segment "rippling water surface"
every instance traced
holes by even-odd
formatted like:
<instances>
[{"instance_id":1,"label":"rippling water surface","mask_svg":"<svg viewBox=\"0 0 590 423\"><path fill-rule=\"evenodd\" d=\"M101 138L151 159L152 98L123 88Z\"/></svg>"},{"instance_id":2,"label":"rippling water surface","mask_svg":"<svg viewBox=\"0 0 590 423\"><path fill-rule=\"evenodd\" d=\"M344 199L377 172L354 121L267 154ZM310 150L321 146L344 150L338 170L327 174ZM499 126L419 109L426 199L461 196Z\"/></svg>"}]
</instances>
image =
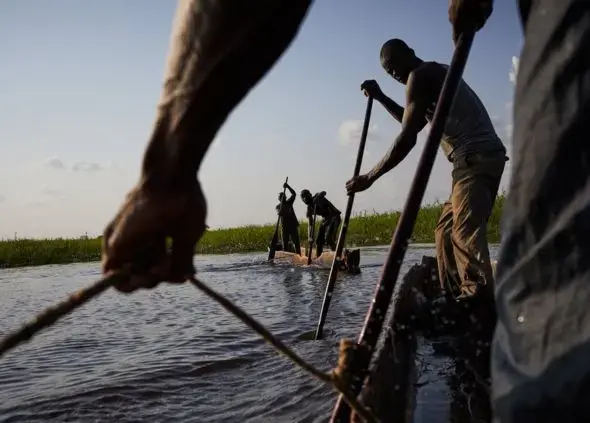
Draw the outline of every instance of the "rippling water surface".
<instances>
[{"instance_id":1,"label":"rippling water surface","mask_svg":"<svg viewBox=\"0 0 590 423\"><path fill-rule=\"evenodd\" d=\"M0 422L62 421L75 422L322 422L327 420L335 399L333 391L294 367L286 358L278 355L254 333L219 306L190 285L163 285L154 290L125 295L109 291L68 316L24 345L18 347L0 360ZM326 339L322 341L299 340L300 334L315 330L328 274L326 270L266 264L264 254L196 256L200 278L231 299L261 322L310 362L325 371L336 366L338 339L345 337L357 339L386 253L386 248L367 248L362 250L362 275L340 275L326 324ZM36 313L100 277L98 263L0 270L0 334L17 327ZM424 422L449 421L449 384L445 382L450 370L449 360L435 355L431 344L424 343L420 351L420 365L430 369L419 382L415 420ZM431 248L410 248L402 272L426 254L433 255Z\"/></svg>"}]
</instances>

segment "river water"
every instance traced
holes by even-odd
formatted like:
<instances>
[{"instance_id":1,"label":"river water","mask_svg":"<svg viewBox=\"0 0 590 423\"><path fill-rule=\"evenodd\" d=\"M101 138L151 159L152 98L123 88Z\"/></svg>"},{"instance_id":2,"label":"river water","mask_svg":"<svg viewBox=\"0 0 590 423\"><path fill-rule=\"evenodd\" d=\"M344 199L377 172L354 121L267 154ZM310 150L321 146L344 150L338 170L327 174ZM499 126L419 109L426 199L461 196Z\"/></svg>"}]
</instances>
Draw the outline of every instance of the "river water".
<instances>
[{"instance_id":1,"label":"river water","mask_svg":"<svg viewBox=\"0 0 590 423\"><path fill-rule=\"evenodd\" d=\"M110 291L92 301L0 359L0 422L12 422L323 422L327 420L336 397L332 390L296 368L235 318L192 286L188 285L162 285L154 290L125 295ZM302 333L315 330L328 274L327 270L267 264L262 253L218 256L195 256L200 279L234 301L310 362L324 370L334 368L337 358L338 340L343 337L357 339L387 251L384 246L362 249L360 276L339 275L325 328L325 341L300 340ZM0 270L0 335L18 327L41 310L100 277L98 262ZM419 354L420 367L426 370L419 384L414 422L465 422L464 418L454 417L448 400L454 396L450 382L451 360L433 353L433 345L423 341ZM426 255L434 255L431 247L408 249L403 272Z\"/></svg>"}]
</instances>

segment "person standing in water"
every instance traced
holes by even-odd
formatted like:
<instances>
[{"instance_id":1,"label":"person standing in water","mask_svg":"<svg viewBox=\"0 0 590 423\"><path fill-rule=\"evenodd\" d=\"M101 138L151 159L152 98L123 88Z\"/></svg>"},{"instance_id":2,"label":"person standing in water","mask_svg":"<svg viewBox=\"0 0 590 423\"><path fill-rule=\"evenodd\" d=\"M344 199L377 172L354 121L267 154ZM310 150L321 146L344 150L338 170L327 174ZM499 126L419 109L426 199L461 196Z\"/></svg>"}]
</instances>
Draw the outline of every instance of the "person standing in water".
<instances>
[{"instance_id":1,"label":"person standing in water","mask_svg":"<svg viewBox=\"0 0 590 423\"><path fill-rule=\"evenodd\" d=\"M282 247L283 251L290 251L289 244L290 239L293 243L297 254L301 255L299 231L299 222L296 216L293 206L296 197L296 193L288 183L286 183L282 186L290 191L290 195L288 199L283 192L279 193L279 198L278 196L279 203L276 207L277 212L280 217L281 221Z\"/></svg>"},{"instance_id":2,"label":"person standing in water","mask_svg":"<svg viewBox=\"0 0 590 423\"><path fill-rule=\"evenodd\" d=\"M472 298L486 287L493 288L493 276L487 240L487 225L498 191L506 160L506 149L496 133L486 109L476 94L465 82L461 81L445 127L441 143L442 150L452 165L452 183L450 199L444 204L435 232L436 251L440 281L444 290L458 300ZM380 55L381 64L387 74L406 86L406 106L405 110L382 92L376 81L372 80L365 81L360 87L365 93L381 103L394 118L402 123L402 130L383 159L368 173L347 181L346 188L349 194L366 190L382 176L402 162L416 144L417 135L432 118L448 67L435 62L425 62L415 55L414 51L401 39L391 39L383 44ZM489 295L493 290L487 289Z\"/></svg>"},{"instance_id":3,"label":"person standing in water","mask_svg":"<svg viewBox=\"0 0 590 423\"><path fill-rule=\"evenodd\" d=\"M324 245L327 244L333 252L336 250L336 234L341 222L341 213L326 197L326 192L323 191L312 196L310 190L304 189L300 195L302 200L307 206L307 210L306 215L309 221L310 235L314 214L322 217L322 221L319 227L316 239L316 258L322 254Z\"/></svg>"}]
</instances>

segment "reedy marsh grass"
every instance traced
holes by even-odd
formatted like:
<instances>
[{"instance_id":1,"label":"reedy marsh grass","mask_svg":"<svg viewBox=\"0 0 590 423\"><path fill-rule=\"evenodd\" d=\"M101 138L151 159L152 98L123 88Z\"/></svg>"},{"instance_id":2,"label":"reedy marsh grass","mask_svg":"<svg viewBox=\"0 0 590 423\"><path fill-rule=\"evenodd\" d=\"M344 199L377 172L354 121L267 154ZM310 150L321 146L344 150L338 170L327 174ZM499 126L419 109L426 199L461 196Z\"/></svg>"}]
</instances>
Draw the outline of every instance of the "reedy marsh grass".
<instances>
[{"instance_id":1,"label":"reedy marsh grass","mask_svg":"<svg viewBox=\"0 0 590 423\"><path fill-rule=\"evenodd\" d=\"M0 267L16 267L100 261L101 238L82 237L77 239L17 239L0 241ZM223 254L266 251L274 231L274 224L266 224L211 230L207 231L195 249L197 254ZM346 244L351 247L389 244L395 227L400 216L399 211L384 213L370 213L364 212L354 215L351 219L348 230ZM441 212L442 204L434 203L421 207L414 229L412 241L416 243L427 243L434 242L434 230ZM500 242L500 218L505 196L500 194L497 199L488 226L488 242L495 243ZM299 229L302 245L307 245L307 222L301 222Z\"/></svg>"}]
</instances>

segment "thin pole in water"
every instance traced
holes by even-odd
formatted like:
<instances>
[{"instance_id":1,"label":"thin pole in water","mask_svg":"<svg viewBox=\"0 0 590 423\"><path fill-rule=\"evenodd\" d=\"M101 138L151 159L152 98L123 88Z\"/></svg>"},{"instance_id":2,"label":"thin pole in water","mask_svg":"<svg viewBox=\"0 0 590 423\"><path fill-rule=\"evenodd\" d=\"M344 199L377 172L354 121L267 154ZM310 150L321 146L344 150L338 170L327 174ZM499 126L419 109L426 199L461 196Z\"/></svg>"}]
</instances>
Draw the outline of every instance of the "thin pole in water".
<instances>
[{"instance_id":1,"label":"thin pole in water","mask_svg":"<svg viewBox=\"0 0 590 423\"><path fill-rule=\"evenodd\" d=\"M333 291L338 272L338 268L337 264L342 254L355 196L353 193L349 195L343 223L340 232L336 248L336 252L334 256L326 288L319 319L314 339L317 340L322 337L323 326L325 322L330 304ZM373 98L368 96L365 117L359 146L353 176L354 179L359 176L367 137L372 110Z\"/></svg>"},{"instance_id":2,"label":"thin pole in water","mask_svg":"<svg viewBox=\"0 0 590 423\"><path fill-rule=\"evenodd\" d=\"M309 232L308 247L308 253L307 266L311 265L312 259L312 252L314 243L315 231L315 226L317 214L316 213L317 204L319 197L316 197L316 199L314 203L313 214L311 218L309 223L310 227L308 231Z\"/></svg>"}]
</instances>

